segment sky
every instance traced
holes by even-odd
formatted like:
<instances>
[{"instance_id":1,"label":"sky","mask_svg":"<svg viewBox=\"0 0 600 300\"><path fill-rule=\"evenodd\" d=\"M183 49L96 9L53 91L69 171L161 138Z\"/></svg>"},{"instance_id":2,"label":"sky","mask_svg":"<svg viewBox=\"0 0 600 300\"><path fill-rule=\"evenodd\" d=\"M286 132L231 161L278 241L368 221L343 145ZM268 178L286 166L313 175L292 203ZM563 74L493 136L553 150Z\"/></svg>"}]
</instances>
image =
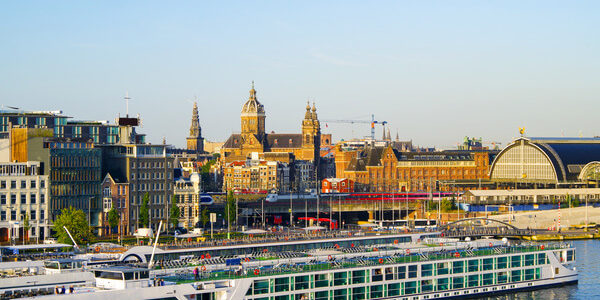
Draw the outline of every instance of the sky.
<instances>
[{"instance_id":1,"label":"sky","mask_svg":"<svg viewBox=\"0 0 600 300\"><path fill-rule=\"evenodd\" d=\"M307 99L315 102L320 120L369 120L372 113L378 121L387 121L393 135L422 146L452 148L468 136L506 144L518 135L518 127L525 127L528 136L600 136L597 114L600 110L600 34L599 1L181 1L1 1L0 6L0 104L30 110L58 110L79 120L114 120L118 114L125 115L125 92L131 97L129 111L131 115L140 114L144 124L138 131L146 133L149 142L160 143L164 136L169 144L183 147L190 128L192 102L197 100L203 137L211 141L223 141L232 133L240 131L240 111L254 80L259 101L265 106L267 132L299 133ZM333 134L334 141L370 135L370 124L347 124L322 121L322 132Z\"/></svg>"}]
</instances>

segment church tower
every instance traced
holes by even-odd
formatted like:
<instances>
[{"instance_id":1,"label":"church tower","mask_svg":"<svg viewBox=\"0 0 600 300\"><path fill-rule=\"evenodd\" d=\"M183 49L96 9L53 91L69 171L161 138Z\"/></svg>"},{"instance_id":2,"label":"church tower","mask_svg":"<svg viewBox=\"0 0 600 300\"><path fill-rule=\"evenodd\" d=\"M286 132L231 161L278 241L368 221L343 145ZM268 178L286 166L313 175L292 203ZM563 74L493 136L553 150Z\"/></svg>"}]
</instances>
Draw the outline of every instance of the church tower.
<instances>
[{"instance_id":1,"label":"church tower","mask_svg":"<svg viewBox=\"0 0 600 300\"><path fill-rule=\"evenodd\" d=\"M313 104L312 110L309 103L307 103L305 117L302 122L302 149L302 160L311 160L315 161L319 158L320 144L320 123L318 119L316 111L316 107L314 103Z\"/></svg>"},{"instance_id":2,"label":"church tower","mask_svg":"<svg viewBox=\"0 0 600 300\"><path fill-rule=\"evenodd\" d=\"M189 137L186 138L187 144L187 149L193 151L197 153L201 153L204 151L203 146L203 139L201 135L201 128L199 124L198 108L196 102L194 102L190 130Z\"/></svg>"},{"instance_id":3,"label":"church tower","mask_svg":"<svg viewBox=\"0 0 600 300\"><path fill-rule=\"evenodd\" d=\"M242 107L241 116L241 128L242 146L243 148L252 149L259 152L262 152L262 146L265 136L265 112L264 107L258 100L256 96L256 91L254 88L254 82L252 82L252 86L249 98Z\"/></svg>"}]
</instances>

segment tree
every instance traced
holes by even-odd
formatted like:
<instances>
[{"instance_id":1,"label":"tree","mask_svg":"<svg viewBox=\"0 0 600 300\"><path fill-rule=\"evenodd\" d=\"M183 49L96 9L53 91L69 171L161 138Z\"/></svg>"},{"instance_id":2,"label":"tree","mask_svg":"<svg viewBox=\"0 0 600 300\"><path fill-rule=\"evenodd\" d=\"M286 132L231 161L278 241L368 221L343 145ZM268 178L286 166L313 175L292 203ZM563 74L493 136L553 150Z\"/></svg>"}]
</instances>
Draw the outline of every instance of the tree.
<instances>
[{"instance_id":1,"label":"tree","mask_svg":"<svg viewBox=\"0 0 600 300\"><path fill-rule=\"evenodd\" d=\"M170 215L169 220L172 225L174 228L178 226L179 224L180 210L178 206L177 205L177 198L174 194L172 197L170 212Z\"/></svg>"},{"instance_id":2,"label":"tree","mask_svg":"<svg viewBox=\"0 0 600 300\"><path fill-rule=\"evenodd\" d=\"M453 198L447 199L449 198L446 198L442 200L441 206L441 210L444 212L448 212L456 209L456 205Z\"/></svg>"},{"instance_id":3,"label":"tree","mask_svg":"<svg viewBox=\"0 0 600 300\"><path fill-rule=\"evenodd\" d=\"M27 212L24 216L23 223L24 233L23 240L28 239L29 237L29 231L31 227L29 215Z\"/></svg>"},{"instance_id":4,"label":"tree","mask_svg":"<svg viewBox=\"0 0 600 300\"><path fill-rule=\"evenodd\" d=\"M111 232L114 232L114 228L118 226L120 220L120 216L117 210L113 207L108 213L108 222L110 229L111 227Z\"/></svg>"},{"instance_id":5,"label":"tree","mask_svg":"<svg viewBox=\"0 0 600 300\"><path fill-rule=\"evenodd\" d=\"M70 207L62 210L60 214L54 222L53 229L56 233L55 236L59 243L72 244L72 242L64 228L65 227L69 230L74 240L79 244L90 240L92 236L86 214L81 210Z\"/></svg>"},{"instance_id":6,"label":"tree","mask_svg":"<svg viewBox=\"0 0 600 300\"><path fill-rule=\"evenodd\" d=\"M205 228L207 222L208 223L210 220L209 213L207 207L203 208L201 212L200 221L202 225L203 228Z\"/></svg>"},{"instance_id":7,"label":"tree","mask_svg":"<svg viewBox=\"0 0 600 300\"><path fill-rule=\"evenodd\" d=\"M234 196L232 191L229 191L227 197L225 209L224 214L224 219L225 217L228 223L233 223L236 219L236 208Z\"/></svg>"},{"instance_id":8,"label":"tree","mask_svg":"<svg viewBox=\"0 0 600 300\"><path fill-rule=\"evenodd\" d=\"M149 227L149 210L148 206L149 202L149 194L145 193L142 198L142 203L139 210L139 219L138 217L139 224L138 224L140 228L145 228Z\"/></svg>"}]
</instances>

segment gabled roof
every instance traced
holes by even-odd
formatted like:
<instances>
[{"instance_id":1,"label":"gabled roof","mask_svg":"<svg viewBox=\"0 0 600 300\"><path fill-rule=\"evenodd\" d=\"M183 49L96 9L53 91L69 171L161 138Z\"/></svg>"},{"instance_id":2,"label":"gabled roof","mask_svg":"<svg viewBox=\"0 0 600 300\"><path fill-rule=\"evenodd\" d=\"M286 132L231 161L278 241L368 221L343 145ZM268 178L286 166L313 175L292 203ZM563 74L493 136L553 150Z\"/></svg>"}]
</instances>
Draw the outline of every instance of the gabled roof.
<instances>
[{"instance_id":1,"label":"gabled roof","mask_svg":"<svg viewBox=\"0 0 600 300\"><path fill-rule=\"evenodd\" d=\"M269 148L302 148L302 134L272 134L266 134L266 146Z\"/></svg>"},{"instance_id":2,"label":"gabled roof","mask_svg":"<svg viewBox=\"0 0 600 300\"><path fill-rule=\"evenodd\" d=\"M222 147L223 148L240 148L242 140L241 139L241 134L232 134L225 142Z\"/></svg>"}]
</instances>

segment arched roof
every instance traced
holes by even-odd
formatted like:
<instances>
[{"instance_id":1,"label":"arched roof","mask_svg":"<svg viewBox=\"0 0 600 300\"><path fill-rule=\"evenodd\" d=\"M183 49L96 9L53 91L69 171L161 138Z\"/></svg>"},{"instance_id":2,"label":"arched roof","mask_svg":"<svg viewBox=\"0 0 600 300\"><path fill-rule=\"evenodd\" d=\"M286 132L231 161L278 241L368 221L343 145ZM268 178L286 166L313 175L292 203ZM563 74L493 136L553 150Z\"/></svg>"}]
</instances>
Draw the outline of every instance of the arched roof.
<instances>
[{"instance_id":1,"label":"arched roof","mask_svg":"<svg viewBox=\"0 0 600 300\"><path fill-rule=\"evenodd\" d=\"M600 161L600 138L530 138L520 137L503 149L494 160L490 169L490 178L492 178L497 163L502 157L506 153L512 148L521 144L521 142L542 152L546 158L550 161L556 175L556 180L560 182L577 181L582 170L589 162Z\"/></svg>"}]
</instances>

